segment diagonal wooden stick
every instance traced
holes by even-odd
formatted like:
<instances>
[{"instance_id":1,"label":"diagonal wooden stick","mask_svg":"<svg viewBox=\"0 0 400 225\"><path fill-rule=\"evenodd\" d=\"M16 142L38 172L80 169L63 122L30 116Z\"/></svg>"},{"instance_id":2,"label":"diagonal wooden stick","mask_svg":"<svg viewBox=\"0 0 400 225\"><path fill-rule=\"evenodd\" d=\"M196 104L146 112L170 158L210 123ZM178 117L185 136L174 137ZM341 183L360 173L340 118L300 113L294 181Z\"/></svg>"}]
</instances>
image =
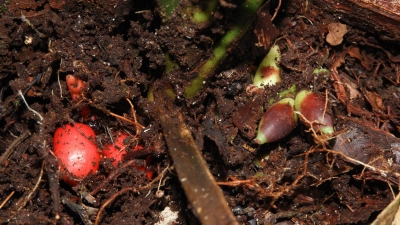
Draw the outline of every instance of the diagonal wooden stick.
<instances>
[{"instance_id":1,"label":"diagonal wooden stick","mask_svg":"<svg viewBox=\"0 0 400 225\"><path fill-rule=\"evenodd\" d=\"M181 184L187 197L200 221L204 225L239 225L226 201L222 192L216 183L203 158L189 130L184 123L183 117L177 110L160 108L166 104L159 104L158 113L164 136L177 173Z\"/></svg>"}]
</instances>

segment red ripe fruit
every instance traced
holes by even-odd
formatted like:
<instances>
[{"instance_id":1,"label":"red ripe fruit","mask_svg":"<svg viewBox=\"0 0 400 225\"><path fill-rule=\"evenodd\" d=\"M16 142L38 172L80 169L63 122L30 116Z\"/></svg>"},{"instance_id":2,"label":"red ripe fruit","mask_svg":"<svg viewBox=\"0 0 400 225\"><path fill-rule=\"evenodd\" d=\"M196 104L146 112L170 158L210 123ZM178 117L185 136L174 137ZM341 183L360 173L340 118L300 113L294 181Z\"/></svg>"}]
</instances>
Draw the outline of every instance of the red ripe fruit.
<instances>
[{"instance_id":1,"label":"red ripe fruit","mask_svg":"<svg viewBox=\"0 0 400 225\"><path fill-rule=\"evenodd\" d=\"M104 149L102 150L104 158L112 159L113 161L111 162L114 167L117 167L119 162L120 163L123 159L123 155L127 154L126 148L128 147L128 143L124 143L128 136L126 133L118 133L118 134L115 140L114 145L110 144L106 144ZM146 172L148 180L151 180L153 176L153 171L149 170L147 167L151 162L152 157L150 155L146 157L145 164L142 166L134 165L136 169ZM137 145L139 146L134 147L133 151L135 151L143 149L142 145Z\"/></svg>"},{"instance_id":2,"label":"red ripe fruit","mask_svg":"<svg viewBox=\"0 0 400 225\"><path fill-rule=\"evenodd\" d=\"M75 102L79 101L81 97L81 94L84 93L85 83L80 79L72 75L67 75L66 77L66 81L68 89L70 93L72 100Z\"/></svg>"},{"instance_id":3,"label":"red ripe fruit","mask_svg":"<svg viewBox=\"0 0 400 225\"><path fill-rule=\"evenodd\" d=\"M106 144L104 149L102 149L103 155L106 158L113 159L112 164L116 167L118 163L122 161L124 155L127 153L126 148L127 148L129 143L124 143L128 136L126 133L118 133L118 134L115 140L114 145L110 144ZM143 149L143 148L140 144L133 149L133 151L135 151Z\"/></svg>"},{"instance_id":4,"label":"red ripe fruit","mask_svg":"<svg viewBox=\"0 0 400 225\"><path fill-rule=\"evenodd\" d=\"M127 145L123 143L124 141L128 136L126 133L119 133L115 140L114 145L110 144L106 144L104 149L102 151L105 158L113 159L112 163L115 167L117 166L119 162L121 162L123 158L122 157L125 153L126 155L126 149Z\"/></svg>"},{"instance_id":5,"label":"red ripe fruit","mask_svg":"<svg viewBox=\"0 0 400 225\"><path fill-rule=\"evenodd\" d=\"M94 142L95 134L91 128L85 124L75 123L74 127L68 124L63 127L58 128L55 133L53 138L54 154L58 159L63 175L62 177L64 181L73 186L77 185L78 181L82 179L91 173L96 173L98 170L100 162L100 155Z\"/></svg>"},{"instance_id":6,"label":"red ripe fruit","mask_svg":"<svg viewBox=\"0 0 400 225\"><path fill-rule=\"evenodd\" d=\"M317 132L319 131L324 134L331 134L334 132L333 123L333 116L325 112L325 108L326 100L321 96L311 91L303 90L296 95L295 102L295 109L301 113L304 117L303 119L300 115L300 121L308 127L311 127L310 122L317 122L318 124L313 126L313 129Z\"/></svg>"},{"instance_id":7,"label":"red ripe fruit","mask_svg":"<svg viewBox=\"0 0 400 225\"><path fill-rule=\"evenodd\" d=\"M291 98L285 98L274 104L266 111L261 120L259 124L257 136L254 141L259 144L263 144L269 142L274 142L279 140L287 135L296 127L297 123L297 117L294 111L294 100Z\"/></svg>"}]
</instances>

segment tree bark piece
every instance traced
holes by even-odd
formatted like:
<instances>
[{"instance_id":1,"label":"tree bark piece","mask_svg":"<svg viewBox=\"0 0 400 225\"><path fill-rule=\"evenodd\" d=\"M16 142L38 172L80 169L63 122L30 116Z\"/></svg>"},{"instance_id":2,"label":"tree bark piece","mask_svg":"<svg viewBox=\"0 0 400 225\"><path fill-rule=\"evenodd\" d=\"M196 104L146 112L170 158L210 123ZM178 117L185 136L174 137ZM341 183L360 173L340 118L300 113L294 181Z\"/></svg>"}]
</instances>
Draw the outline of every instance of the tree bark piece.
<instances>
[{"instance_id":1,"label":"tree bark piece","mask_svg":"<svg viewBox=\"0 0 400 225\"><path fill-rule=\"evenodd\" d=\"M189 130L185 125L181 114L174 110L159 107L159 114L164 136L168 145L169 153L173 160L175 169L178 175L181 184L189 201L193 207L195 213L203 225L238 225L238 223L225 199L221 190L214 179L199 151Z\"/></svg>"},{"instance_id":2,"label":"tree bark piece","mask_svg":"<svg viewBox=\"0 0 400 225\"><path fill-rule=\"evenodd\" d=\"M396 0L326 0L324 1L315 1L315 4L321 8L321 10L327 13L332 13L349 25L358 27L368 32L372 32L379 33L382 40L395 41L400 41L400 3Z\"/></svg>"}]
</instances>

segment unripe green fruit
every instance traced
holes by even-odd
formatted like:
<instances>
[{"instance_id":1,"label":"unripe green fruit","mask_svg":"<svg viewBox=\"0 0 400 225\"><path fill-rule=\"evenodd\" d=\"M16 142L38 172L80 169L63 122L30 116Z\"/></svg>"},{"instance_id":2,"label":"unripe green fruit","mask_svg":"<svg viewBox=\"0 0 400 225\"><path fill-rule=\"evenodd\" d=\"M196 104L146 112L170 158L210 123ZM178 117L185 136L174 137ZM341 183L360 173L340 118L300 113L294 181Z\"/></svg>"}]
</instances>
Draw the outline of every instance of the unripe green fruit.
<instances>
[{"instance_id":1,"label":"unripe green fruit","mask_svg":"<svg viewBox=\"0 0 400 225\"><path fill-rule=\"evenodd\" d=\"M279 82L281 82L281 79L280 74L281 70L278 64L279 64L281 59L281 55L280 50L278 45L273 45L270 50L269 52L261 62L258 68L254 77L253 84L254 85L260 88L264 88L266 86L270 86L274 85Z\"/></svg>"}]
</instances>

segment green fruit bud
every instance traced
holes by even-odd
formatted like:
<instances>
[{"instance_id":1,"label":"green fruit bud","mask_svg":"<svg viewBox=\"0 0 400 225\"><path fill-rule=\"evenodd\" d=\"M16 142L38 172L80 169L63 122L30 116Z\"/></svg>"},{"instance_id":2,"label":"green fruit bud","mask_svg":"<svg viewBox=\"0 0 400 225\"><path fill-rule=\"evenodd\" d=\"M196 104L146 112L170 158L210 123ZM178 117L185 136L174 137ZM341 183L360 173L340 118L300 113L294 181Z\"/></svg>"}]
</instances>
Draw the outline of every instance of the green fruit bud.
<instances>
[{"instance_id":1,"label":"green fruit bud","mask_svg":"<svg viewBox=\"0 0 400 225\"><path fill-rule=\"evenodd\" d=\"M281 81L280 73L281 69L278 65L281 59L281 54L278 45L273 45L270 50L269 52L262 61L259 66L254 77L253 84L254 85L260 88L265 88L263 87L267 85L269 86L274 85L279 82Z\"/></svg>"}]
</instances>

